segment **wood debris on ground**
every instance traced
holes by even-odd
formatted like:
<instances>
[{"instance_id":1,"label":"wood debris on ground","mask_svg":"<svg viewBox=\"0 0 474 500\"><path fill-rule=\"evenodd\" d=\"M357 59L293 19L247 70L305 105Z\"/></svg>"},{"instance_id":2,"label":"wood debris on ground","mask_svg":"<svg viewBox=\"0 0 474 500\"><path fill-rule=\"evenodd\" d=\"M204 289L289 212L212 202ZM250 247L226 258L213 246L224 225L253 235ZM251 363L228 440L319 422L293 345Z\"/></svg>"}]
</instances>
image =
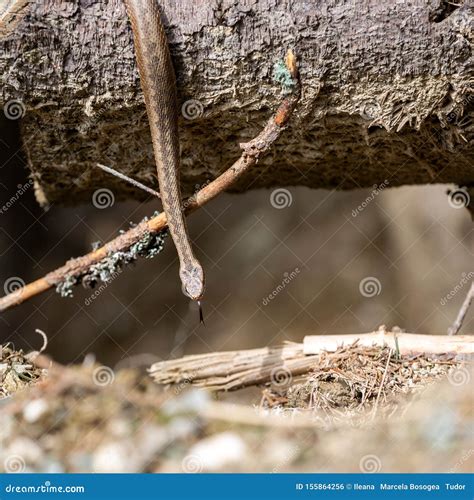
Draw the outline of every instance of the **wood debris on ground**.
<instances>
[{"instance_id":1,"label":"wood debris on ground","mask_svg":"<svg viewBox=\"0 0 474 500\"><path fill-rule=\"evenodd\" d=\"M473 416L472 365L457 360L452 356L400 355L389 347L350 345L312 356L312 365L301 374L301 364L295 372L273 367L277 357L283 353L290 362L298 358L301 347L295 344L266 351L271 363L263 364L264 372L270 370L270 380L240 391L217 392L192 388L192 377L182 377L180 383L159 385L144 371L134 368L115 370L87 360L81 365L62 366L37 353L30 356L6 346L2 348L0 390L0 467L9 472L271 472L359 472L374 464L377 472L403 472L467 471L472 465L472 454L466 453ZM247 365L248 355L235 365L237 372ZM206 368L211 375L217 367L211 364ZM341 455L341 449L350 449L351 453ZM444 458L438 465L439 452ZM14 373L15 385L10 382Z\"/></svg>"},{"instance_id":2,"label":"wood debris on ground","mask_svg":"<svg viewBox=\"0 0 474 500\"><path fill-rule=\"evenodd\" d=\"M426 355L398 356L389 347L361 347L356 344L349 347L341 347L335 352L321 353L310 371L304 376L300 376L293 379L290 373L281 372L264 392L264 405L286 411L300 410L312 413L318 422L334 423L341 420L366 421L368 412L390 415L404 407L399 396L411 394L459 369L463 365L456 360L454 355L432 358Z\"/></svg>"},{"instance_id":3,"label":"wood debris on ground","mask_svg":"<svg viewBox=\"0 0 474 500\"><path fill-rule=\"evenodd\" d=\"M369 410L355 423L349 419L333 418L331 426L317 418L305 418L304 409L288 408L292 401L279 401L280 407L259 408L257 394L243 396L244 391L223 392L216 401L210 391L190 388L188 383L171 387L166 390L137 369L110 371L98 365L65 367L55 373L54 364L48 375L39 382L0 401L0 467L10 472L257 472L357 472L364 471L370 456L376 463L377 472L467 471L472 465L472 455L466 455L472 420L473 394L470 375L463 366L455 368L443 380L427 385L424 391L418 391L407 401L402 393L397 404L406 411L390 415ZM385 353L379 353L382 363L371 366L376 370L386 361ZM339 399L340 404L356 404L346 396ZM384 374L378 373L376 377L379 385ZM379 390L376 383L372 392L372 398ZM340 454L343 449L350 449L352 453ZM357 377L351 383L362 384Z\"/></svg>"}]
</instances>

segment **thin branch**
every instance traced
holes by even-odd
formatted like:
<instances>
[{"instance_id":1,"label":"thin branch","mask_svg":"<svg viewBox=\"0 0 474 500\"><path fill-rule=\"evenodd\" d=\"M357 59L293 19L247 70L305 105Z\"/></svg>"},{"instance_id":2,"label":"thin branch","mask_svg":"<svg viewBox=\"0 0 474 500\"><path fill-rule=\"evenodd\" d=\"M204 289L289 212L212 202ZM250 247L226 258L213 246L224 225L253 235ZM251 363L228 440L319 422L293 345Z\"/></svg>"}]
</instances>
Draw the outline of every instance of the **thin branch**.
<instances>
[{"instance_id":1,"label":"thin branch","mask_svg":"<svg viewBox=\"0 0 474 500\"><path fill-rule=\"evenodd\" d=\"M466 315L471 304L474 298L474 280L471 284L470 289L463 303L456 319L452 326L448 330L448 335L456 335L461 328Z\"/></svg>"},{"instance_id":2,"label":"thin branch","mask_svg":"<svg viewBox=\"0 0 474 500\"><path fill-rule=\"evenodd\" d=\"M374 420L376 415L379 404L381 394L384 387L387 374L392 355L393 351L390 349L385 368L381 382L377 395L373 410L372 416L372 420Z\"/></svg>"},{"instance_id":3,"label":"thin branch","mask_svg":"<svg viewBox=\"0 0 474 500\"><path fill-rule=\"evenodd\" d=\"M286 65L294 82L294 86L292 94L285 98L259 135L249 142L240 144L243 151L241 157L228 169L216 179L204 187L185 203L185 214L188 215L206 204L218 195L229 188L245 173L254 166L262 155L267 152L278 138L288 122L299 100L301 91L295 58L292 52L288 51ZM164 212L156 216L144 221L97 249L81 257L69 260L61 267L43 277L16 290L0 299L0 311L16 306L37 295L69 279L84 276L90 267L115 252L126 251L146 235L160 232L167 227L167 221Z\"/></svg>"},{"instance_id":4,"label":"thin branch","mask_svg":"<svg viewBox=\"0 0 474 500\"><path fill-rule=\"evenodd\" d=\"M32 361L36 359L39 356L47 349L48 343L48 338L46 334L46 333L39 329L35 329L35 332L39 334L42 338L43 340L43 344L39 351L33 351L24 356L26 357L26 358Z\"/></svg>"},{"instance_id":5,"label":"thin branch","mask_svg":"<svg viewBox=\"0 0 474 500\"><path fill-rule=\"evenodd\" d=\"M149 187L139 182L112 168L102 164L96 162L96 166L104 171L117 177L127 182L136 187L149 193L156 197L160 198L160 194L156 191Z\"/></svg>"}]
</instances>

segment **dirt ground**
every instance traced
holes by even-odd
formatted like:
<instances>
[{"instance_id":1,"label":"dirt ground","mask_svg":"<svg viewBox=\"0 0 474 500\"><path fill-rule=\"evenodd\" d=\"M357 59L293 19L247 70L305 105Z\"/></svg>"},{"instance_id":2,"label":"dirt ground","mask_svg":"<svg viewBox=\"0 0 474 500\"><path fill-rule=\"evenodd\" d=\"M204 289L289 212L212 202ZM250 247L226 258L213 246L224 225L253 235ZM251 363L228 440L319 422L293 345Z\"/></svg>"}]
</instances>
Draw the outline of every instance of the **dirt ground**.
<instances>
[{"instance_id":1,"label":"dirt ground","mask_svg":"<svg viewBox=\"0 0 474 500\"><path fill-rule=\"evenodd\" d=\"M53 363L44 354L34 353L27 355L7 345L1 349L0 382L0 468L8 472L365 472L469 472L473 470L473 417L474 399L472 365L446 356L435 360L424 357L397 357L387 348L364 349L354 346L341 352L327 355L307 374L296 377L277 377L270 384L229 392L217 392L190 387L190 383L162 386L154 382L137 359L134 366L115 371L89 357L80 365L65 366Z\"/></svg>"}]
</instances>

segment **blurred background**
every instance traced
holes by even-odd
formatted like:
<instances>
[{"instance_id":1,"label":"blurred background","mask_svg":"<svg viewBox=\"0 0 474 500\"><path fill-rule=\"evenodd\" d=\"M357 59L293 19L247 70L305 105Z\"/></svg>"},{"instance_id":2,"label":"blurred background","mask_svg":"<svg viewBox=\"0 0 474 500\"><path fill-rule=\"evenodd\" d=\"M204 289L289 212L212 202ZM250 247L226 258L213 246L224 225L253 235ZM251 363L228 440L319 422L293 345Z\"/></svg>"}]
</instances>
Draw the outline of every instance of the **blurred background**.
<instances>
[{"instance_id":1,"label":"blurred background","mask_svg":"<svg viewBox=\"0 0 474 500\"><path fill-rule=\"evenodd\" d=\"M400 327L410 332L444 334L456 316L473 278L473 226L467 209L457 207L446 194L448 186L432 186L335 192L297 188L250 192L243 195L223 195L188 219L190 231L207 276L207 290L204 302L206 326L199 325L197 307L182 295L176 253L171 238L167 238L164 251L153 260L143 260L128 268L99 292L77 286L73 298L62 298L52 290L0 315L0 344L10 341L27 351L39 348L41 340L34 331L37 327L49 335L48 353L59 362L80 362L87 353L94 353L99 361L113 367L126 363L131 356L147 353L146 362L196 353L259 347L289 340L298 341L309 334L369 332L382 324ZM90 204L71 208L53 205L46 211L37 205L20 146L17 122L4 120L0 122L0 224L0 292L17 280L32 281L62 265L67 259L87 253L95 241L107 242L132 222L137 222L160 207L158 201L110 203L103 209ZM474 333L474 315L471 309L461 332Z\"/></svg>"}]
</instances>

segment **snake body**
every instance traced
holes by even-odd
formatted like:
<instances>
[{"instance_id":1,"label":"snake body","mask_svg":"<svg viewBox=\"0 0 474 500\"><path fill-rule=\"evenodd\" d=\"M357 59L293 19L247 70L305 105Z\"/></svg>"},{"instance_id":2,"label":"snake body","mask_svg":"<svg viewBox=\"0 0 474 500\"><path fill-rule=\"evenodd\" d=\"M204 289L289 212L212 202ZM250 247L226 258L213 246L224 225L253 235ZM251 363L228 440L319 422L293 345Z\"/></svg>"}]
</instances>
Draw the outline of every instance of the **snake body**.
<instances>
[{"instance_id":1,"label":"snake body","mask_svg":"<svg viewBox=\"0 0 474 500\"><path fill-rule=\"evenodd\" d=\"M204 274L201 264L194 256L182 208L182 202L179 177L180 151L178 129L178 113L176 81L165 32L156 0L124 0L128 16L132 26L137 63L146 106L160 188L160 194L169 229L178 253L180 264L180 276L184 293L194 300L199 300L204 292ZM0 0L0 38L11 32L19 21L26 13L31 2L27 0Z\"/></svg>"},{"instance_id":2,"label":"snake body","mask_svg":"<svg viewBox=\"0 0 474 500\"><path fill-rule=\"evenodd\" d=\"M204 292L204 274L202 266L193 253L182 208L182 201L179 180L180 151L179 146L176 80L165 32L156 0L124 0L132 27L137 63L146 106L159 182L160 193L170 232L176 247L180 262L180 276L184 293L192 299L199 300Z\"/></svg>"}]
</instances>

